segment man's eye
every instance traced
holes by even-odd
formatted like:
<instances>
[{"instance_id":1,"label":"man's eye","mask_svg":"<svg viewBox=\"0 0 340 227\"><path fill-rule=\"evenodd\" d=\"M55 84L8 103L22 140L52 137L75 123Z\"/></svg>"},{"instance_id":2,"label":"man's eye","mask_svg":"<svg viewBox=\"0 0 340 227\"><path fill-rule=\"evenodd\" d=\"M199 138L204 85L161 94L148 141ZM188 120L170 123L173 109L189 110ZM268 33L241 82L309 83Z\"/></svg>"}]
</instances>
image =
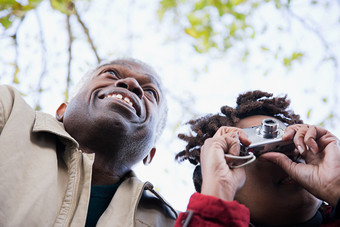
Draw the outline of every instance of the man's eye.
<instances>
[{"instance_id":1,"label":"man's eye","mask_svg":"<svg viewBox=\"0 0 340 227\"><path fill-rule=\"evenodd\" d=\"M158 101L158 96L157 92L152 89L145 89L144 91L150 94L151 95Z\"/></svg>"},{"instance_id":2,"label":"man's eye","mask_svg":"<svg viewBox=\"0 0 340 227\"><path fill-rule=\"evenodd\" d=\"M104 72L107 73L108 73L112 75L116 76L118 75L114 72L116 71L111 70L108 70Z\"/></svg>"},{"instance_id":3,"label":"man's eye","mask_svg":"<svg viewBox=\"0 0 340 227\"><path fill-rule=\"evenodd\" d=\"M103 75L107 75L107 78L108 77L112 78L113 79L119 79L119 75L115 70L109 69L107 70L106 70L102 73ZM107 74L111 74L110 75L109 77Z\"/></svg>"}]
</instances>

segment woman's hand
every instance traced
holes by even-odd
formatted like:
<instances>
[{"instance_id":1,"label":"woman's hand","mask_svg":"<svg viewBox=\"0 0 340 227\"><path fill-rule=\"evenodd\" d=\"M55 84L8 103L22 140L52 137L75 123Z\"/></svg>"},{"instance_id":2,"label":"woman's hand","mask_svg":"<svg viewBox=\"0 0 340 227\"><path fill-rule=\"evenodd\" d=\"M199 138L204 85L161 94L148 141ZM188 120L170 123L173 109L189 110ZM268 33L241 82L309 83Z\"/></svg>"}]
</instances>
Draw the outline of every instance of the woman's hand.
<instances>
[{"instance_id":1,"label":"woman's hand","mask_svg":"<svg viewBox=\"0 0 340 227\"><path fill-rule=\"evenodd\" d=\"M289 140L293 139L295 145L305 162L306 163L297 163L292 161L285 155L275 152L270 152L262 155L261 157L271 161L279 165L295 180L315 196L329 203L334 206L340 197L340 148L339 141L337 138L324 128L304 124L300 125L292 125L287 128L283 137L283 140Z\"/></svg>"},{"instance_id":2,"label":"woman's hand","mask_svg":"<svg viewBox=\"0 0 340 227\"><path fill-rule=\"evenodd\" d=\"M248 139L246 134L240 128L228 127L222 126L215 134L212 138L207 139L201 148L200 157L202 172L202 180L203 178L201 194L211 195L228 201L234 200L235 192L241 187L242 187L245 181L245 172L243 168L239 168L233 169L229 168L225 154L227 153L232 155L239 156L240 150L240 141L244 146L249 146L250 142Z\"/></svg>"}]
</instances>

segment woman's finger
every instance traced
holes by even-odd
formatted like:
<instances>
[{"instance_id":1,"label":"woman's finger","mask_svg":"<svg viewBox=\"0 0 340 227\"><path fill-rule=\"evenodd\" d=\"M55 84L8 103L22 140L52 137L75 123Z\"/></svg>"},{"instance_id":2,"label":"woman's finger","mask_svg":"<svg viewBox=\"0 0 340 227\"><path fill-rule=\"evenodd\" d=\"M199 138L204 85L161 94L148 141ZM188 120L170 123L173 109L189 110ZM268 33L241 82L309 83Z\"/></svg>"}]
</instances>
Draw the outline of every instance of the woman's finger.
<instances>
[{"instance_id":1,"label":"woman's finger","mask_svg":"<svg viewBox=\"0 0 340 227\"><path fill-rule=\"evenodd\" d=\"M308 146L309 150L311 150L313 154L316 154L318 151L318 145L316 141L318 138L318 134L316 126L311 126L307 125L307 130L304 139L304 143Z\"/></svg>"},{"instance_id":2,"label":"woman's finger","mask_svg":"<svg viewBox=\"0 0 340 227\"><path fill-rule=\"evenodd\" d=\"M304 139L308 129L307 125L300 125L300 127L298 127L293 139L295 145L300 153L301 154L303 155L304 152L308 150L307 145L306 147L305 141Z\"/></svg>"},{"instance_id":3,"label":"woman's finger","mask_svg":"<svg viewBox=\"0 0 340 227\"><path fill-rule=\"evenodd\" d=\"M233 133L226 134L226 137L225 137L227 144L228 148L229 148L227 152L228 153L235 156L239 156L240 150L240 143L239 136L237 132L233 132Z\"/></svg>"}]
</instances>

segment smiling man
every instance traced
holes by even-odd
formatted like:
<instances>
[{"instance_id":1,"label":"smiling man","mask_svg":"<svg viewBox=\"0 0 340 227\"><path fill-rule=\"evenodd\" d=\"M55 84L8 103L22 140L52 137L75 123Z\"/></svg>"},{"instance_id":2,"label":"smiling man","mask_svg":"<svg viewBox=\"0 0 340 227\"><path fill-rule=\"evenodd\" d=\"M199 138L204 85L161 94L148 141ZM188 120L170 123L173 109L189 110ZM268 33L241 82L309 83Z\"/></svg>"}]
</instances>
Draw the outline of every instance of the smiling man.
<instances>
[{"instance_id":1,"label":"smiling man","mask_svg":"<svg viewBox=\"0 0 340 227\"><path fill-rule=\"evenodd\" d=\"M158 76L152 68L144 63L133 59L120 59L100 66L89 73L70 102L61 104L56 113L57 119L47 114L33 111L20 96L19 92L9 86L0 86L0 198L1 202L0 213L0 226L152 226L172 226L177 216L176 211L170 206L154 191L151 183L138 180L132 170L133 166L141 161L147 164L151 162L156 152L155 143L164 126L167 111L166 102Z\"/></svg>"}]
</instances>

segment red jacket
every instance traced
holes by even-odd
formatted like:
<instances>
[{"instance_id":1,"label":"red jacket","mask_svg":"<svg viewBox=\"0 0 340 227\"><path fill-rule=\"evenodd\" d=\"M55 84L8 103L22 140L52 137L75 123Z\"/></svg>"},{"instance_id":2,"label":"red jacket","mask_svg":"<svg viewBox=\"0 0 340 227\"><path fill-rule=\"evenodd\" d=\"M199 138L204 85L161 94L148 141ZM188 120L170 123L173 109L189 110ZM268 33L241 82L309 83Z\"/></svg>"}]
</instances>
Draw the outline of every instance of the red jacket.
<instances>
[{"instance_id":1,"label":"red jacket","mask_svg":"<svg viewBox=\"0 0 340 227\"><path fill-rule=\"evenodd\" d=\"M187 226L194 227L207 227L230 226L240 226L249 227L250 217L249 209L235 201L225 201L212 196L203 195L199 193L196 193L191 196L187 209L187 212L181 213L180 214L176 222L175 227L183 227Z\"/></svg>"},{"instance_id":2,"label":"red jacket","mask_svg":"<svg viewBox=\"0 0 340 227\"><path fill-rule=\"evenodd\" d=\"M250 223L250 214L249 209L245 206L235 201L225 201L212 196L203 195L199 193L196 193L191 196L186 212L181 213L176 221L175 227L216 227L227 226L248 227ZM328 222L327 224L322 224L321 227L340 227L340 219L336 219ZM338 214L338 207L340 207L340 199L339 201L339 206L337 205L336 211ZM328 213L332 210L328 209Z\"/></svg>"}]
</instances>

